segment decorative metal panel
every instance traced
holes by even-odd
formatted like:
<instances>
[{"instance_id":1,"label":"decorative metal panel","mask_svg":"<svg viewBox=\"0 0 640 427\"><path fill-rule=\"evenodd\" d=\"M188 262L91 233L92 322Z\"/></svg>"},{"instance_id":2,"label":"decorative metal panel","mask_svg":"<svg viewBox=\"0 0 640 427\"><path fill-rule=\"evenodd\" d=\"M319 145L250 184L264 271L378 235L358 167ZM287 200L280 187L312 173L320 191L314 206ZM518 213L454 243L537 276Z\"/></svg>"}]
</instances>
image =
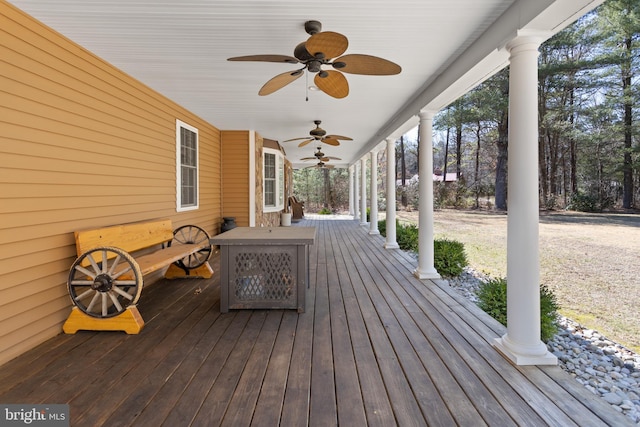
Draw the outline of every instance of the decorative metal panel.
<instances>
[{"instance_id":1,"label":"decorative metal panel","mask_svg":"<svg viewBox=\"0 0 640 427\"><path fill-rule=\"evenodd\" d=\"M229 267L230 277L229 302L231 307L264 308L274 307L295 308L297 303L297 261L295 247L275 246L248 246L233 248L229 261L231 265Z\"/></svg>"}]
</instances>

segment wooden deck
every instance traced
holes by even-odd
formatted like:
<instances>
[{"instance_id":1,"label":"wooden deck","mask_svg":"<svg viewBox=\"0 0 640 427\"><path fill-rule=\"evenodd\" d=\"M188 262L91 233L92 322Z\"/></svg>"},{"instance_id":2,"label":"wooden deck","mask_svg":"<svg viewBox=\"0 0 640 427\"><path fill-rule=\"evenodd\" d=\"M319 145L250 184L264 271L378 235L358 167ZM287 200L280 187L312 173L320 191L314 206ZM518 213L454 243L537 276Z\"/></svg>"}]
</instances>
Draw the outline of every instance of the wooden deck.
<instances>
[{"instance_id":1,"label":"wooden deck","mask_svg":"<svg viewBox=\"0 0 640 427\"><path fill-rule=\"evenodd\" d=\"M416 263L400 250L384 250L382 236L372 236L356 221L315 218L297 224L318 227L316 244L311 247L311 280L305 314L289 310L247 310L219 313L219 281L217 259L212 260L216 275L210 280L166 280L143 290L139 308L147 324L139 336L113 332L80 332L75 335L60 335L0 367L0 403L70 403L71 426L218 426L304 426L483 425L572 426L633 425L557 367L514 367L489 344L504 332L503 327L440 282L420 281L411 275Z\"/></svg>"}]
</instances>

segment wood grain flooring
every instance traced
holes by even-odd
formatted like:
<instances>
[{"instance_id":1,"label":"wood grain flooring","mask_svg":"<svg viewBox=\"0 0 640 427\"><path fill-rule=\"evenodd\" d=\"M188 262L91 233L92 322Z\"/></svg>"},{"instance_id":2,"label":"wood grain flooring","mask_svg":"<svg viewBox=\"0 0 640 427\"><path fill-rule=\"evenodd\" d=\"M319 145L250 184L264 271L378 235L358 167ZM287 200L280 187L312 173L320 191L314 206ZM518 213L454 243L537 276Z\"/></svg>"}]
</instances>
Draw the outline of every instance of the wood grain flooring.
<instances>
[{"instance_id":1,"label":"wood grain flooring","mask_svg":"<svg viewBox=\"0 0 640 427\"><path fill-rule=\"evenodd\" d=\"M139 335L110 332L80 332L74 335L60 335L0 367L0 403L69 403L72 426L336 426L482 426L581 426L632 425L628 420L556 367L518 367L511 364L490 345L494 338L504 334L504 328L462 297L451 291L443 281L422 281L414 278L415 260L400 250L384 250L382 236L368 234L368 229L351 219L308 218L294 225L315 226L318 230L316 242L310 249L310 285L307 291L306 312L298 314L295 310L238 310L220 314L219 258L212 259L214 278L164 280L144 289L138 307L147 324Z\"/></svg>"}]
</instances>

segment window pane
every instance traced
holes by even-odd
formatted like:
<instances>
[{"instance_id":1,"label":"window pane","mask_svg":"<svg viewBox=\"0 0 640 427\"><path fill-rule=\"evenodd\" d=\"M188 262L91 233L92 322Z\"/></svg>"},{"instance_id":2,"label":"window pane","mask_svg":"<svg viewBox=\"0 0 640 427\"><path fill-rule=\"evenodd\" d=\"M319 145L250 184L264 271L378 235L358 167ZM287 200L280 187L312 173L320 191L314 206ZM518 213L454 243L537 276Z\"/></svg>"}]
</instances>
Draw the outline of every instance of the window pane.
<instances>
[{"instance_id":1,"label":"window pane","mask_svg":"<svg viewBox=\"0 0 640 427\"><path fill-rule=\"evenodd\" d=\"M179 180L178 186L179 196L179 208L198 207L198 202L197 198L198 192L198 184L197 180L198 174L198 136L197 131L189 129L187 125L183 125L178 121L176 122L179 127L179 140L177 140L179 157L179 172L178 176Z\"/></svg>"},{"instance_id":2,"label":"window pane","mask_svg":"<svg viewBox=\"0 0 640 427\"><path fill-rule=\"evenodd\" d=\"M264 193L265 201L265 206L275 206L275 180L265 180L264 187L265 185L265 195Z\"/></svg>"},{"instance_id":3,"label":"window pane","mask_svg":"<svg viewBox=\"0 0 640 427\"><path fill-rule=\"evenodd\" d=\"M265 178L272 179L276 178L275 177L275 164L276 158L274 154L265 153L265 157L264 168L264 172Z\"/></svg>"}]
</instances>

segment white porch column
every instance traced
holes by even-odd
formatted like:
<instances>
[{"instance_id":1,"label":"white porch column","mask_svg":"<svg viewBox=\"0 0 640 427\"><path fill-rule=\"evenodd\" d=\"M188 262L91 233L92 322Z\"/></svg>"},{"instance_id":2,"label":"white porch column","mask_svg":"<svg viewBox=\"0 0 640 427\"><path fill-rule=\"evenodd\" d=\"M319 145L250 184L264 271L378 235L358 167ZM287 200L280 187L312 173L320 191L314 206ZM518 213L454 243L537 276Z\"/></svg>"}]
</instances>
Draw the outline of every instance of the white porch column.
<instances>
[{"instance_id":1,"label":"white porch column","mask_svg":"<svg viewBox=\"0 0 640 427\"><path fill-rule=\"evenodd\" d=\"M378 167L377 156L378 152L377 149L370 152L371 157L370 162L371 166L370 179L370 227L369 234L374 235L380 234L378 228Z\"/></svg>"},{"instance_id":2,"label":"white porch column","mask_svg":"<svg viewBox=\"0 0 640 427\"><path fill-rule=\"evenodd\" d=\"M367 225L366 204L366 158L364 157L360 159L361 175L361 181L360 179L361 187L361 213L360 218L361 220L360 225Z\"/></svg>"},{"instance_id":3,"label":"white porch column","mask_svg":"<svg viewBox=\"0 0 640 427\"><path fill-rule=\"evenodd\" d=\"M348 170L349 172L349 214L353 216L354 216L355 212L354 207L354 193L353 189L354 185L354 166L349 166Z\"/></svg>"},{"instance_id":4,"label":"white porch column","mask_svg":"<svg viewBox=\"0 0 640 427\"><path fill-rule=\"evenodd\" d=\"M354 170L354 219L357 220L359 219L359 183L359 179L358 170L359 162L355 162L353 166Z\"/></svg>"},{"instance_id":5,"label":"white porch column","mask_svg":"<svg viewBox=\"0 0 640 427\"><path fill-rule=\"evenodd\" d=\"M548 351L546 346L540 339L540 300L538 230L539 215L538 196L538 108L537 102L538 48L542 40L534 36L519 36L507 44L510 56L508 155L508 208L507 245L507 334L495 340L495 346L506 356L518 365L557 365L557 358Z\"/></svg>"},{"instance_id":6,"label":"white porch column","mask_svg":"<svg viewBox=\"0 0 640 427\"><path fill-rule=\"evenodd\" d=\"M395 150L395 138L389 136L386 140L386 150L387 166L386 177L387 181L386 198L386 241L384 247L388 249L398 249L399 246L396 240L396 172L395 161L396 157Z\"/></svg>"},{"instance_id":7,"label":"white porch column","mask_svg":"<svg viewBox=\"0 0 640 427\"><path fill-rule=\"evenodd\" d=\"M433 122L434 112L430 111L420 111L419 116L420 120L419 151L419 208L418 231L419 237L418 262L418 266L414 272L415 276L420 279L426 279L441 278L434 266L434 254L433 209Z\"/></svg>"}]
</instances>

